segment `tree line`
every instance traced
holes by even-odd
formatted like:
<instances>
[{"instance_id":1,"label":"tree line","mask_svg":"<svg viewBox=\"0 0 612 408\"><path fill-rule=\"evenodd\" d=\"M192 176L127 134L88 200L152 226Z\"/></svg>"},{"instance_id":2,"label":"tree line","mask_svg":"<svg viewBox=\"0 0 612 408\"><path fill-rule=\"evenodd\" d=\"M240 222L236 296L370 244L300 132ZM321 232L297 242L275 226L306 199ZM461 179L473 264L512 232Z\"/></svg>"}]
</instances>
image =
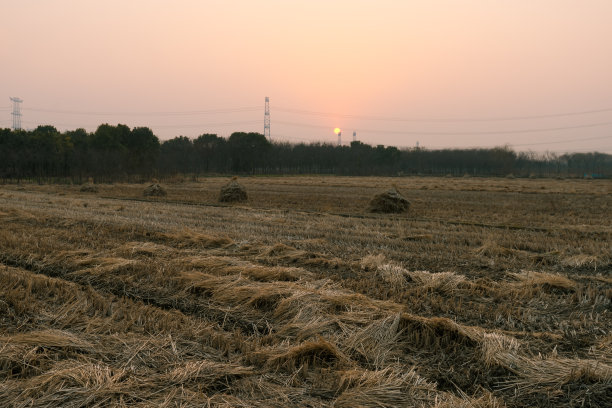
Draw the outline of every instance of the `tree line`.
<instances>
[{"instance_id":1,"label":"tree line","mask_svg":"<svg viewBox=\"0 0 612 408\"><path fill-rule=\"evenodd\" d=\"M571 153L560 155L552 153L516 152L507 147L472 149L452 149L430 150L421 148L401 149L391 146L374 146L357 141L341 146L323 143L298 144L271 142L260 133L236 132L227 138L212 134L203 134L193 139L181 136L161 142L148 127L101 124L94 133L79 129L61 132L52 126L39 126L31 131L0 129L0 180L7 182L26 180L64 180L81 184L91 177L100 182L125 181L144 181L153 177L162 178L179 174L196 176L210 174L322 174L399 176L403 175L506 176L511 174L517 177L537 176L590 177L612 177L612 155L601 153Z\"/></svg>"}]
</instances>

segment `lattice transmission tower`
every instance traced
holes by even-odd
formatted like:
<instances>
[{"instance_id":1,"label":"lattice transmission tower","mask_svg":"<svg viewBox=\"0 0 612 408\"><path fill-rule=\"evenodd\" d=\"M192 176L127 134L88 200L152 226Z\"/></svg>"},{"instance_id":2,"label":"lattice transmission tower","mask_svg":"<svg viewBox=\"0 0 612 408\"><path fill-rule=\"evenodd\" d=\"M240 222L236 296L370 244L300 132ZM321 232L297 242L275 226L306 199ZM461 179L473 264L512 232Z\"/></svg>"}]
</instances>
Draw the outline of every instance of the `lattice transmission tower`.
<instances>
[{"instance_id":1,"label":"lattice transmission tower","mask_svg":"<svg viewBox=\"0 0 612 408\"><path fill-rule=\"evenodd\" d=\"M10 99L13 103L13 109L12 113L13 121L13 130L20 130L21 128L21 117L22 115L20 109L20 105L23 101L23 100L17 97L10 97Z\"/></svg>"},{"instance_id":2,"label":"lattice transmission tower","mask_svg":"<svg viewBox=\"0 0 612 408\"><path fill-rule=\"evenodd\" d=\"M270 112L269 101L269 97L265 96L265 102L264 123L264 136L270 141L271 141L270 128Z\"/></svg>"}]
</instances>

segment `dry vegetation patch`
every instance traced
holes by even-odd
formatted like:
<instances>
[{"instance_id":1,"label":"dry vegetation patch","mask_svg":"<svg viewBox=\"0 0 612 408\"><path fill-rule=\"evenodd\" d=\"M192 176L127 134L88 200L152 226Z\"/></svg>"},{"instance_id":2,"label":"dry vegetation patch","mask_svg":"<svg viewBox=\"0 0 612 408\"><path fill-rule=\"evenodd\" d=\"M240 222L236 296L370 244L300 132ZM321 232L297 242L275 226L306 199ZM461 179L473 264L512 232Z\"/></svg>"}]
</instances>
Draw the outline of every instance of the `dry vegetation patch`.
<instances>
[{"instance_id":1,"label":"dry vegetation patch","mask_svg":"<svg viewBox=\"0 0 612 408\"><path fill-rule=\"evenodd\" d=\"M599 195L588 196L594 210L585 217L582 194L592 194L577 181L549 181L514 179L396 179L418 216L381 217L364 212L369 197L391 183L387 178L248 178L249 204L239 207L214 205L222 179L173 186L173 199L141 200L141 186L104 186L105 197L92 196L84 207L76 189L63 191L60 201L53 197L62 186L28 186L0 197L0 405L21 407L98 406L294 406L445 407L610 406L612 383L610 246L612 228L607 212L610 199L596 180L589 181ZM551 208L550 192L563 196Z\"/></svg>"}]
</instances>

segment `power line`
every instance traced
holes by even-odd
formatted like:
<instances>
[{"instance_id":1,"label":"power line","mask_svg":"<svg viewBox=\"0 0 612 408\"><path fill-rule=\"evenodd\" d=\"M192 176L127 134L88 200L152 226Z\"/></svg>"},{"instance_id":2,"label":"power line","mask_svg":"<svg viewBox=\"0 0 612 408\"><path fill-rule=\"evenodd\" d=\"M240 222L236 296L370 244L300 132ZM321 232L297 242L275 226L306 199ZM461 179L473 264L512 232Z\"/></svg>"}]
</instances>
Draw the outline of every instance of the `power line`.
<instances>
[{"instance_id":1,"label":"power line","mask_svg":"<svg viewBox=\"0 0 612 408\"><path fill-rule=\"evenodd\" d=\"M280 108L275 106L275 110L288 113L317 116L321 116L339 118L368 120L377 121L434 123L435 122L446 123L469 122L485 122L508 121L565 117L586 115L591 114L612 112L612 108L590 110L547 114L519 116L479 118L406 118L392 117L346 114L311 111L298 109L286 108Z\"/></svg>"},{"instance_id":2,"label":"power line","mask_svg":"<svg viewBox=\"0 0 612 408\"><path fill-rule=\"evenodd\" d=\"M572 126L568 126L547 128L537 128L514 130L498 130L476 131L450 132L411 131L375 130L377 129L357 129L361 132L389 134L434 136L458 136L481 135L506 134L536 133L543 132L551 132L563 130L581 129L586 128L600 127L612 125L612 122L598 122L600 123L595 123ZM314 125L293 122L277 121L275 123L293 126L331 129L328 126Z\"/></svg>"},{"instance_id":3,"label":"power line","mask_svg":"<svg viewBox=\"0 0 612 408\"><path fill-rule=\"evenodd\" d=\"M209 114L232 113L249 112L262 110L260 106L256 107L245 107L237 108L217 109L203 110L159 112L112 112L88 111L58 110L32 107L24 108L24 110L35 112L76 115L93 116L179 116L202 115Z\"/></svg>"},{"instance_id":4,"label":"power line","mask_svg":"<svg viewBox=\"0 0 612 408\"><path fill-rule=\"evenodd\" d=\"M317 139L309 138L303 138L285 135L286 134L282 134L280 135L276 135L274 139L278 141L281 140L281 141L285 139L292 140L307 142L316 143L314 142L321 143L331 143L330 141L326 140Z\"/></svg>"},{"instance_id":5,"label":"power line","mask_svg":"<svg viewBox=\"0 0 612 408\"><path fill-rule=\"evenodd\" d=\"M579 139L571 139L561 140L546 142L540 142L530 143L516 144L510 143L507 145L511 147L528 146L546 145L553 144L559 144L566 143L579 142L591 140L595 140L612 139L612 135L608 136L598 137L583 138ZM496 145L477 146L461 147L463 148L491 148L498 147L501 145ZM428 146L431 148L439 149L446 148L450 147L438 146Z\"/></svg>"},{"instance_id":6,"label":"power line","mask_svg":"<svg viewBox=\"0 0 612 408\"><path fill-rule=\"evenodd\" d=\"M405 122L419 122L426 123L441 122L445 123L462 122L482 122L509 121L577 116L600 113L607 113L612 112L612 108L607 108L577 111L546 114L500 117L466 118L412 118L392 117L337 113L305 110L301 109L277 107L275 105L275 109L282 112L305 115L320 116L351 119L357 119L378 121ZM106 112L102 111L60 110L37 107L32 107L24 108L24 110L35 112L53 113L64 114L101 116L109 115L158 116L192 115L259 111L262 106L249 106L243 107L200 110L174 111L135 111L129 112L110 111ZM6 110L11 107L0 107L0 110Z\"/></svg>"},{"instance_id":7,"label":"power line","mask_svg":"<svg viewBox=\"0 0 612 408\"><path fill-rule=\"evenodd\" d=\"M528 143L516 144L512 144L512 146L529 146L542 145L553 144L564 143L579 142L584 141L593 140L612 139L612 135L607 135L609 136L596 137L592 137L576 139L571 139L558 141L542 142Z\"/></svg>"},{"instance_id":8,"label":"power line","mask_svg":"<svg viewBox=\"0 0 612 408\"><path fill-rule=\"evenodd\" d=\"M581 149L575 150L575 149L563 151L566 153L576 153L593 152L604 153L609 150L612 154L612 146L608 146L606 147L593 148L585 149Z\"/></svg>"},{"instance_id":9,"label":"power line","mask_svg":"<svg viewBox=\"0 0 612 408\"><path fill-rule=\"evenodd\" d=\"M191 128L204 127L225 126L245 124L258 124L261 122L258 120L251 120L247 121L243 121L221 122L201 124L170 125L137 125L132 127L137 127L164 128ZM58 123L51 120L49 124L56 126L66 127L83 126L82 124L74 124ZM41 122L25 121L24 123L31 125L41 125Z\"/></svg>"},{"instance_id":10,"label":"power line","mask_svg":"<svg viewBox=\"0 0 612 408\"><path fill-rule=\"evenodd\" d=\"M276 111L305 115L364 120L398 122L433 123L484 122L509 121L565 117L578 116L601 113L608 113L612 112L612 108L588 110L547 114L503 117L473 118L408 118L336 113L304 110L300 109L275 107ZM109 112L99 111L61 110L33 107L23 108L23 110L35 112L93 116L109 116L113 115L130 116L182 116L229 113L250 112L260 111L262 106L250 106L244 107L201 110L173 111L135 111L131 112L107 111ZM7 110L11 107L1 107L0 110Z\"/></svg>"},{"instance_id":11,"label":"power line","mask_svg":"<svg viewBox=\"0 0 612 408\"><path fill-rule=\"evenodd\" d=\"M152 125L149 127L160 128L185 128L204 127L225 126L245 124L259 124L262 122L259 120L250 120L248 121L221 122L216 123L200 124L178 125Z\"/></svg>"}]
</instances>

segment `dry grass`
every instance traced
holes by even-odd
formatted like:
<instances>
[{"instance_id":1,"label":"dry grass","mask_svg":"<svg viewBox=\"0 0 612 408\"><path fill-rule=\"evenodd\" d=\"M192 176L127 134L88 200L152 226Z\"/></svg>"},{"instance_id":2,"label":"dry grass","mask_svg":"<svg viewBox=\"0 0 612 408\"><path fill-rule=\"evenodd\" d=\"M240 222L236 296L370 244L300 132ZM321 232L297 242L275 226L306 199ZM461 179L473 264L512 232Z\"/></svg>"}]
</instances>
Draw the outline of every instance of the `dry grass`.
<instances>
[{"instance_id":1,"label":"dry grass","mask_svg":"<svg viewBox=\"0 0 612 408\"><path fill-rule=\"evenodd\" d=\"M511 273L510 275L516 279L521 287L542 287L564 291L575 291L577 284L576 282L562 275L544 272L527 271L523 271L519 273Z\"/></svg>"},{"instance_id":2,"label":"dry grass","mask_svg":"<svg viewBox=\"0 0 612 408\"><path fill-rule=\"evenodd\" d=\"M248 207L226 207L215 204L222 178L167 185L168 196L149 201L141 197L142 185L99 185L99 194L85 198L76 186L0 186L0 405L17 407L148 406L474 407L579 406L611 406L611 322L612 283L610 279L612 230L609 217L612 190L608 181L452 178L394 180L412 204L411 213L392 217L365 213L369 197L392 183L388 178L246 178L241 181L249 191Z\"/></svg>"}]
</instances>

